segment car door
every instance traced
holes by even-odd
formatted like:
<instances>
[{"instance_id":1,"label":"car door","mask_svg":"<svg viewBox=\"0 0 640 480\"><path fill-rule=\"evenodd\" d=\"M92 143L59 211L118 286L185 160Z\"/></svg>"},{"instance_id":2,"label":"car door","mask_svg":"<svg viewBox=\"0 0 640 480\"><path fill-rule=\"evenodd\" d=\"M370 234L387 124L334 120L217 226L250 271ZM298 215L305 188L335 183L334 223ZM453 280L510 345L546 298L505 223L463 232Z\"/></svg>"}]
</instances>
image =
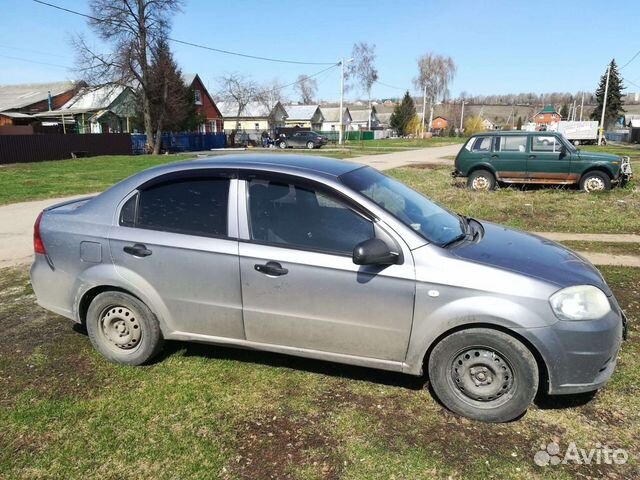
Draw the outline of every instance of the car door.
<instances>
[{"instance_id":1,"label":"car door","mask_svg":"<svg viewBox=\"0 0 640 480\"><path fill-rule=\"evenodd\" d=\"M239 251L245 328L247 339L256 342L331 353L401 362L405 357L412 323L415 286L415 274L411 253L381 225L377 224L339 195L305 179L261 174L247 178L239 187L240 237ZM402 264L383 267L354 265L352 258L353 247L374 235L394 244L393 248L406 250Z\"/></svg>"},{"instance_id":2,"label":"car door","mask_svg":"<svg viewBox=\"0 0 640 480\"><path fill-rule=\"evenodd\" d=\"M294 147L299 147L303 145L305 140L303 136L303 133L299 132L294 132L290 137L289 146Z\"/></svg>"},{"instance_id":3,"label":"car door","mask_svg":"<svg viewBox=\"0 0 640 480\"><path fill-rule=\"evenodd\" d=\"M139 188L124 203L119 215L118 225L112 228L109 240L112 259L119 274L150 295L155 295L166 307L169 317L164 319L171 330L195 334L244 339L237 239L237 181L231 173L194 171L161 177Z\"/></svg>"},{"instance_id":4,"label":"car door","mask_svg":"<svg viewBox=\"0 0 640 480\"><path fill-rule=\"evenodd\" d=\"M549 183L564 182L569 180L570 170L570 160L565 149L560 139L556 135L540 133L531 136L531 141L527 164L528 177L533 181L537 183Z\"/></svg>"},{"instance_id":5,"label":"car door","mask_svg":"<svg viewBox=\"0 0 640 480\"><path fill-rule=\"evenodd\" d=\"M516 182L525 181L527 173L527 135L509 135L496 136L491 161L492 164L498 173L500 180Z\"/></svg>"}]
</instances>

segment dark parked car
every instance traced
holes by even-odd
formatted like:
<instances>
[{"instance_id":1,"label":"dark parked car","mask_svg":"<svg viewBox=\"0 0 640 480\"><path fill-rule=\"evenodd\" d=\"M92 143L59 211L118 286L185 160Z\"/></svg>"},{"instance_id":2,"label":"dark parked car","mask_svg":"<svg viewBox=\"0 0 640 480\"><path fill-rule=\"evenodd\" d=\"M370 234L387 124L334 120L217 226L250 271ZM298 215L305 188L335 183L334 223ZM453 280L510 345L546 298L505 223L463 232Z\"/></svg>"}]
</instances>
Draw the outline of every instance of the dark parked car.
<instances>
[{"instance_id":1,"label":"dark parked car","mask_svg":"<svg viewBox=\"0 0 640 480\"><path fill-rule=\"evenodd\" d=\"M34 230L35 260L30 274L39 305L86 326L91 342L110 361L135 366L149 361L160 351L164 340L183 340L269 351L417 375L427 372L431 386L441 401L454 412L484 421L507 421L522 415L538 392L565 394L592 391L602 387L613 374L627 320L606 281L590 263L562 246L536 236L454 214L396 180L364 165L325 158L290 155L241 155L163 165L132 176L92 199L76 200L48 208L37 219Z\"/></svg>"},{"instance_id":2,"label":"dark parked car","mask_svg":"<svg viewBox=\"0 0 640 480\"><path fill-rule=\"evenodd\" d=\"M305 148L309 149L320 148L328 143L328 138L311 131L302 131L293 133L285 138L279 139L277 144L281 149L290 148Z\"/></svg>"},{"instance_id":3,"label":"dark parked car","mask_svg":"<svg viewBox=\"0 0 640 480\"><path fill-rule=\"evenodd\" d=\"M605 153L587 152L579 150L560 134L556 132L501 131L478 134L471 137L456 156L454 176L467 178L469 188L475 190L492 190L498 182L506 183L535 184L579 185L580 189L589 192L608 190L614 185L623 185L631 178L632 172L629 158Z\"/></svg>"}]
</instances>

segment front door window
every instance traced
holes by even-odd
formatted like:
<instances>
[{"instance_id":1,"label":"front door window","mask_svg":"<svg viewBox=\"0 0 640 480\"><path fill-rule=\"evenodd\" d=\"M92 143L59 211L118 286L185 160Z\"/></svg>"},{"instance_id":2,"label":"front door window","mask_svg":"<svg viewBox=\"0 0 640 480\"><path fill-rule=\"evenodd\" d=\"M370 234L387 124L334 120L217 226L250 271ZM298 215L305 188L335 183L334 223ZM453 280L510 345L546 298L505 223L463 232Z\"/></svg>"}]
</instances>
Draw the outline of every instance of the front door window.
<instances>
[{"instance_id":1,"label":"front door window","mask_svg":"<svg viewBox=\"0 0 640 480\"><path fill-rule=\"evenodd\" d=\"M281 181L261 179L254 179L248 182L249 194L249 218L251 239L260 242L294 248L350 255L357 244L374 236L372 222L350 208L345 203L324 191L310 186Z\"/></svg>"}]
</instances>

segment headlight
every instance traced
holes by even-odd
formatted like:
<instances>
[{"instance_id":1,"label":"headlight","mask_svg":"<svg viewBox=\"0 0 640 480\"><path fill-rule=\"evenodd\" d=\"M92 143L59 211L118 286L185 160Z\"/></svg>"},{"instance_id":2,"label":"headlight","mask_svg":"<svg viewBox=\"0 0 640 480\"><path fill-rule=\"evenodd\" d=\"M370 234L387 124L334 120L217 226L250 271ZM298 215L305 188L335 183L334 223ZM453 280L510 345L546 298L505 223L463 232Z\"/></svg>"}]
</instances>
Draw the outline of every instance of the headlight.
<instances>
[{"instance_id":1,"label":"headlight","mask_svg":"<svg viewBox=\"0 0 640 480\"><path fill-rule=\"evenodd\" d=\"M565 288L557 292L550 297L550 303L553 310L557 317L561 320L591 320L601 318L610 311L610 305L606 296L599 288L589 285L583 285Z\"/></svg>"}]
</instances>

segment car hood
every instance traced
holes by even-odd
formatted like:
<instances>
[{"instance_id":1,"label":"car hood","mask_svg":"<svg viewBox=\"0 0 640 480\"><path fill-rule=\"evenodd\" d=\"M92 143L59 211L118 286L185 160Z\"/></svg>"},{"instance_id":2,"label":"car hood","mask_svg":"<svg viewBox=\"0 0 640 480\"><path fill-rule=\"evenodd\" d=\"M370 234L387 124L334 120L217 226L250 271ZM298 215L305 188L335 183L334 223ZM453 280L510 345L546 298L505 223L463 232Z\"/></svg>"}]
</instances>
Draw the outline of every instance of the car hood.
<instances>
[{"instance_id":1,"label":"car hood","mask_svg":"<svg viewBox=\"0 0 640 480\"><path fill-rule=\"evenodd\" d=\"M603 162L609 162L620 161L620 157L616 155L612 154L595 152L579 151L579 155L582 160L598 161Z\"/></svg>"},{"instance_id":2,"label":"car hood","mask_svg":"<svg viewBox=\"0 0 640 480\"><path fill-rule=\"evenodd\" d=\"M609 296L611 291L598 270L588 261L574 252L554 242L541 237L487 222L482 222L484 233L478 241L463 243L449 250L452 255L471 261L515 272L540 279L556 285L562 288L570 286L587 284L596 286L605 292Z\"/></svg>"}]
</instances>

